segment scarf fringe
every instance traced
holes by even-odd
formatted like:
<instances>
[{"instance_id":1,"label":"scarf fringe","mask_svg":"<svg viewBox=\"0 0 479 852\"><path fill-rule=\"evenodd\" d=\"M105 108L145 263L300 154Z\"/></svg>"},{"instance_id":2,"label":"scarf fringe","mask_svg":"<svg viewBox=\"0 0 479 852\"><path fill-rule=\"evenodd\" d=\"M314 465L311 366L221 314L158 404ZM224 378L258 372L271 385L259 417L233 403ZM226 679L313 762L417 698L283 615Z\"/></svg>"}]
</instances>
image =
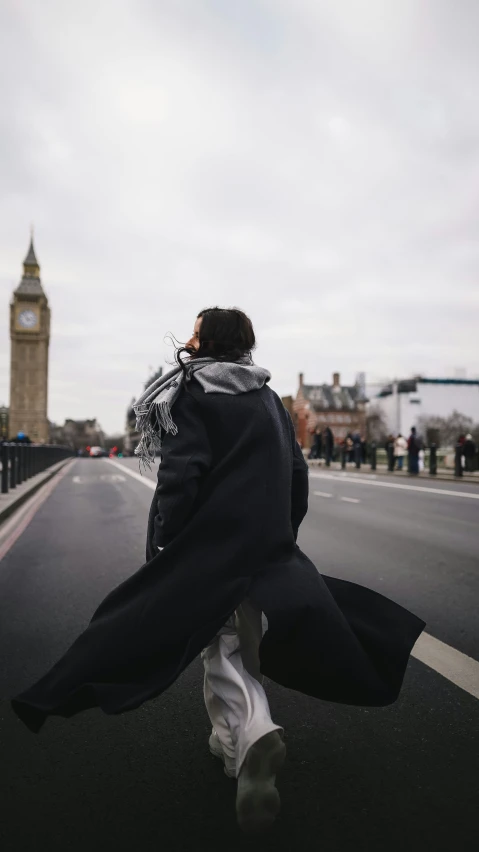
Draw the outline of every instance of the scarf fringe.
<instances>
[{"instance_id":1,"label":"scarf fringe","mask_svg":"<svg viewBox=\"0 0 479 852\"><path fill-rule=\"evenodd\" d=\"M178 430L173 420L168 402L153 402L150 406L142 405L135 409L137 415L136 428L141 435L141 439L134 451L135 455L139 457L139 464L151 469L151 464L155 462L157 453L161 452L162 442L161 430L166 433L177 434Z\"/></svg>"}]
</instances>

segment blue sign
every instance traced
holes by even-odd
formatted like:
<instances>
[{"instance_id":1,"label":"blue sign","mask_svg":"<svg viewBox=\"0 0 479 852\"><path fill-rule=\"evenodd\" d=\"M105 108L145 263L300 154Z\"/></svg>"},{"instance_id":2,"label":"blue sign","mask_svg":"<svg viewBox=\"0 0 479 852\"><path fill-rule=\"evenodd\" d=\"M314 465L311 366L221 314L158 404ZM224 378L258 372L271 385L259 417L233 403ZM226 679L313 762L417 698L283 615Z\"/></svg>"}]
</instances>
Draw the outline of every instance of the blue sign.
<instances>
[{"instance_id":1,"label":"blue sign","mask_svg":"<svg viewBox=\"0 0 479 852\"><path fill-rule=\"evenodd\" d=\"M25 437L25 433L24 433L20 431L19 433L18 431L17 437L20 439Z\"/></svg>"}]
</instances>

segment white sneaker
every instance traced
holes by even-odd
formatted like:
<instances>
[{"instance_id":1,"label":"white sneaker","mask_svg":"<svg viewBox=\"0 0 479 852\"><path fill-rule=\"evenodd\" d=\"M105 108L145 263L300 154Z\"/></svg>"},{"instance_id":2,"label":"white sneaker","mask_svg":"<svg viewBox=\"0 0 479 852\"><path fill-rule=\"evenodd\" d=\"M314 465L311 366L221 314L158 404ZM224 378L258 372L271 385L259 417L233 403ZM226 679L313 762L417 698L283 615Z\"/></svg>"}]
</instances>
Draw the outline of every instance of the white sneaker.
<instances>
[{"instance_id":1,"label":"white sneaker","mask_svg":"<svg viewBox=\"0 0 479 852\"><path fill-rule=\"evenodd\" d=\"M248 749L244 762L239 774L236 803L236 810L238 825L245 833L252 833L259 832L271 826L280 810L280 801L279 794L275 786L276 775L284 762L286 751L285 745L278 731L272 731L261 738Z\"/></svg>"},{"instance_id":2,"label":"white sneaker","mask_svg":"<svg viewBox=\"0 0 479 852\"><path fill-rule=\"evenodd\" d=\"M214 728L209 738L209 748L211 753L216 757L222 760L224 764L224 771L228 778L236 778L236 763L234 758L232 758L225 754L218 736Z\"/></svg>"}]
</instances>

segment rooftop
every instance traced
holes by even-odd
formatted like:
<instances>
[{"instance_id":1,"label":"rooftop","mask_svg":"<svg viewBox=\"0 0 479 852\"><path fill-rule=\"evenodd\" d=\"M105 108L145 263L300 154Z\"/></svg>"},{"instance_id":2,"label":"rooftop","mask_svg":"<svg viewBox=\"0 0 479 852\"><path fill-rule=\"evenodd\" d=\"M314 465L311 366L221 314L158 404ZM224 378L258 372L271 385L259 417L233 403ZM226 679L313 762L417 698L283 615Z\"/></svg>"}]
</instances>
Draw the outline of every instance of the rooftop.
<instances>
[{"instance_id":1,"label":"rooftop","mask_svg":"<svg viewBox=\"0 0 479 852\"><path fill-rule=\"evenodd\" d=\"M479 379L453 378L428 378L419 376L412 379L398 380L398 393L412 393L417 392L419 384L446 385L469 386L479 386ZM393 385L395 384L391 382L383 387L377 397L385 397L393 393Z\"/></svg>"},{"instance_id":2,"label":"rooftop","mask_svg":"<svg viewBox=\"0 0 479 852\"><path fill-rule=\"evenodd\" d=\"M337 386L324 384L320 385L306 385L302 384L302 390L305 398L311 403L313 410L318 411L332 409L347 409L354 410L358 402L365 402L366 400L361 393L361 389L357 386Z\"/></svg>"}]
</instances>

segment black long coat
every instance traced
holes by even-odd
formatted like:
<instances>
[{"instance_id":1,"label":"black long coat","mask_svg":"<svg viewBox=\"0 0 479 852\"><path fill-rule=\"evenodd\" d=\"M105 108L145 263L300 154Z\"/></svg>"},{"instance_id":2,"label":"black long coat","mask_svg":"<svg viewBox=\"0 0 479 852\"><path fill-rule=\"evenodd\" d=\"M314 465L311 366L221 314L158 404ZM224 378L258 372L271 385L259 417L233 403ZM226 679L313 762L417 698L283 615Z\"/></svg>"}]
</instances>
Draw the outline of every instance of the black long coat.
<instances>
[{"instance_id":1,"label":"black long coat","mask_svg":"<svg viewBox=\"0 0 479 852\"><path fill-rule=\"evenodd\" d=\"M96 705L109 715L131 710L165 690L212 639L239 604L248 596L267 616L268 628L260 647L261 671L278 683L316 697L342 703L383 706L396 700L412 648L425 623L397 604L357 584L323 576L296 544L297 530L308 508L308 469L294 436L292 421L277 395L268 387L238 395L205 393L194 378L174 405L173 414L179 434L165 436L157 486L149 517L145 565L111 592L95 611L90 624L53 668L29 689L12 699L13 709L32 731L38 732L48 715L69 716Z\"/></svg>"}]
</instances>

